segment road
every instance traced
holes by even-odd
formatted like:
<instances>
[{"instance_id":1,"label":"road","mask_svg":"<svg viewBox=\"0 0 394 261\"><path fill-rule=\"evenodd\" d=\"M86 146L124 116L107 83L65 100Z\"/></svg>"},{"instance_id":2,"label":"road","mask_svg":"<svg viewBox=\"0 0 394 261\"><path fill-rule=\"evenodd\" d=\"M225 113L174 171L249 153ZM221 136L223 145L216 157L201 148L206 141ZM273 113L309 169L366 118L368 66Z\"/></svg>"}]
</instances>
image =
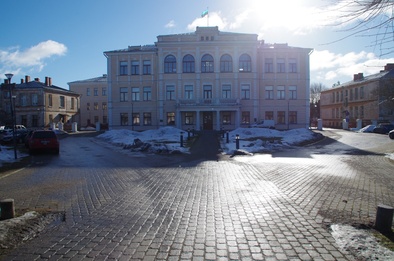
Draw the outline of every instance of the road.
<instances>
[{"instance_id":1,"label":"road","mask_svg":"<svg viewBox=\"0 0 394 261\"><path fill-rule=\"evenodd\" d=\"M394 142L383 135L356 133L340 130L323 130L326 140L304 147L261 155L229 157L223 155L214 160L203 160L176 155L168 156L148 155L128 152L88 137L69 137L61 141L60 156L38 155L29 158L29 166L17 171L0 174L0 198L14 198L17 210L31 209L65 212L65 221L43 233L37 238L19 247L5 256L4 260L42 259L105 260L287 260L355 260L352 256L341 251L335 243L328 229L332 223L369 224L374 222L377 204L394 205L393 190L394 186L393 163L384 153L394 152Z\"/></svg>"}]
</instances>

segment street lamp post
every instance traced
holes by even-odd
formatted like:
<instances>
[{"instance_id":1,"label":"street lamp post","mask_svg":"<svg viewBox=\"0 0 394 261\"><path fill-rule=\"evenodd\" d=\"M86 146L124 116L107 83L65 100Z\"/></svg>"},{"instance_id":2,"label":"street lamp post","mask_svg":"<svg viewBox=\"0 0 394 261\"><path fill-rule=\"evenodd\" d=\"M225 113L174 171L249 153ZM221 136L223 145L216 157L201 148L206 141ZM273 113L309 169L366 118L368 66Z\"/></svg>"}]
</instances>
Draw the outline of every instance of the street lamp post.
<instances>
[{"instance_id":1,"label":"street lamp post","mask_svg":"<svg viewBox=\"0 0 394 261\"><path fill-rule=\"evenodd\" d=\"M4 75L7 77L8 81L9 90L10 102L11 117L12 117L13 126L12 131L13 129L13 136L14 154L14 158L17 159L16 140L16 118L16 114L14 110L15 106L15 101L12 100L16 98L12 95L12 87L11 80L14 74L8 73Z\"/></svg>"}]
</instances>

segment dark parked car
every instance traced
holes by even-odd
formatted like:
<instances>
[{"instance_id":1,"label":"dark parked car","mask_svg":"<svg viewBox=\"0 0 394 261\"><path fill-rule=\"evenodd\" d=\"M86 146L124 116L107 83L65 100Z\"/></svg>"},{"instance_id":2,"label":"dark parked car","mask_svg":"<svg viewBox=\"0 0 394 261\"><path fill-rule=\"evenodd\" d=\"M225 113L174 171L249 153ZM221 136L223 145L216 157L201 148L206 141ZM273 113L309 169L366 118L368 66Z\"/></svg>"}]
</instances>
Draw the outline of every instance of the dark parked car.
<instances>
[{"instance_id":1,"label":"dark parked car","mask_svg":"<svg viewBox=\"0 0 394 261\"><path fill-rule=\"evenodd\" d=\"M35 130L31 135L28 141L28 143L29 153L32 154L36 152L54 152L55 154L59 154L60 145L59 142L58 138L54 131L50 130Z\"/></svg>"},{"instance_id":2,"label":"dark parked car","mask_svg":"<svg viewBox=\"0 0 394 261\"><path fill-rule=\"evenodd\" d=\"M394 139L394 130L393 130L389 132L389 135L390 139Z\"/></svg>"},{"instance_id":3,"label":"dark parked car","mask_svg":"<svg viewBox=\"0 0 394 261\"><path fill-rule=\"evenodd\" d=\"M394 129L394 125L389 123L380 123L382 124L378 124L373 130L374 133L384 134L388 134L390 131Z\"/></svg>"},{"instance_id":4,"label":"dark parked car","mask_svg":"<svg viewBox=\"0 0 394 261\"><path fill-rule=\"evenodd\" d=\"M13 143L13 137L14 139L13 131L11 130L7 130L2 133L1 142L4 144L8 144ZM17 129L16 132L15 138L17 143L21 143L25 140L24 139L27 134L27 130L25 129Z\"/></svg>"}]
</instances>

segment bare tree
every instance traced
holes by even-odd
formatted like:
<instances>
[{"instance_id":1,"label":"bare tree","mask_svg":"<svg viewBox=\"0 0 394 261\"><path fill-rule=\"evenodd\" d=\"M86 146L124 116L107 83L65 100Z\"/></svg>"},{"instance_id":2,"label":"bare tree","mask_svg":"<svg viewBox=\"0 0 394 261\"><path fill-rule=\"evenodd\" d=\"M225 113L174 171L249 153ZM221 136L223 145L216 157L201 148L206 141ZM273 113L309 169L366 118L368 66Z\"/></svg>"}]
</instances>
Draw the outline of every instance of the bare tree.
<instances>
[{"instance_id":1,"label":"bare tree","mask_svg":"<svg viewBox=\"0 0 394 261\"><path fill-rule=\"evenodd\" d=\"M320 96L322 91L327 89L328 88L321 83L312 83L310 87L310 102L314 104L317 104L320 99Z\"/></svg>"},{"instance_id":2,"label":"bare tree","mask_svg":"<svg viewBox=\"0 0 394 261\"><path fill-rule=\"evenodd\" d=\"M380 51L380 56L385 56L394 53L394 4L394 0L330 0L337 4L336 12L339 12L339 16L335 25L338 26L351 25L340 31L349 33L344 37L336 41L337 42L353 36L360 37L367 37L372 39L370 47L379 47Z\"/></svg>"}]
</instances>

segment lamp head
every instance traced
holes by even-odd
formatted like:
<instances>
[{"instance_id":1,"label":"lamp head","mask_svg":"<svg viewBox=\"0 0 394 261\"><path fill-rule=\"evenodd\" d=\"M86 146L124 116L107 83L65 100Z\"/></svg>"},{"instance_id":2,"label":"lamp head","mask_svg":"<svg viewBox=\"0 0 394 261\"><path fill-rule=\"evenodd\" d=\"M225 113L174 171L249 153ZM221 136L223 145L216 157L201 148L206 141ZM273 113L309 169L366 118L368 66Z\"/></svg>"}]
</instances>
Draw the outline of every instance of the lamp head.
<instances>
[{"instance_id":1,"label":"lamp head","mask_svg":"<svg viewBox=\"0 0 394 261\"><path fill-rule=\"evenodd\" d=\"M8 73L4 75L7 77L7 78L10 84L11 80L12 76L13 78L13 74L12 73Z\"/></svg>"}]
</instances>

